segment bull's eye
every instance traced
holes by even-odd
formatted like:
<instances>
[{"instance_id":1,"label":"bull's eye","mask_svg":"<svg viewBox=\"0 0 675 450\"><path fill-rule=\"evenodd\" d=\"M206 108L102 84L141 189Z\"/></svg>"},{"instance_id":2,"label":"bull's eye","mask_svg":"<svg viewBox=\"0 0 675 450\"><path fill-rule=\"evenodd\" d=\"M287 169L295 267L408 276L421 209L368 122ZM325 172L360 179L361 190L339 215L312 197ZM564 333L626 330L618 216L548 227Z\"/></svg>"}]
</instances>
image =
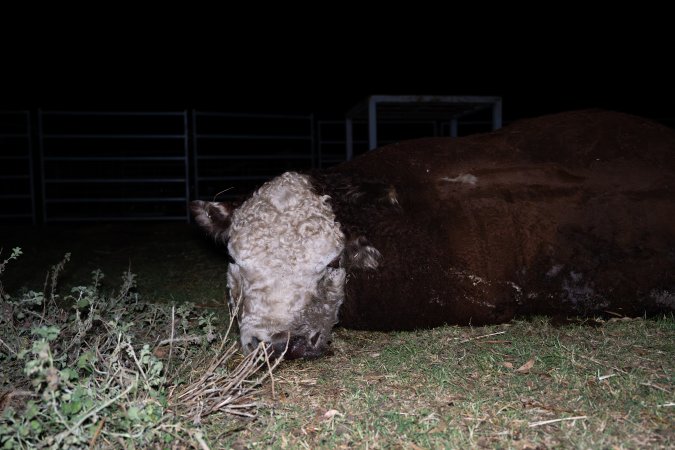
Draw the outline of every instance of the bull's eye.
<instances>
[{"instance_id":1,"label":"bull's eye","mask_svg":"<svg viewBox=\"0 0 675 450\"><path fill-rule=\"evenodd\" d=\"M320 332L316 332L310 339L310 343L312 346L316 346L317 342L318 342L321 335L321 333Z\"/></svg>"},{"instance_id":2,"label":"bull's eye","mask_svg":"<svg viewBox=\"0 0 675 450\"><path fill-rule=\"evenodd\" d=\"M327 267L336 269L339 268L340 259L340 255L339 255L331 261L328 265Z\"/></svg>"},{"instance_id":3,"label":"bull's eye","mask_svg":"<svg viewBox=\"0 0 675 450\"><path fill-rule=\"evenodd\" d=\"M227 254L227 260L229 264L236 264L236 262L229 252Z\"/></svg>"}]
</instances>

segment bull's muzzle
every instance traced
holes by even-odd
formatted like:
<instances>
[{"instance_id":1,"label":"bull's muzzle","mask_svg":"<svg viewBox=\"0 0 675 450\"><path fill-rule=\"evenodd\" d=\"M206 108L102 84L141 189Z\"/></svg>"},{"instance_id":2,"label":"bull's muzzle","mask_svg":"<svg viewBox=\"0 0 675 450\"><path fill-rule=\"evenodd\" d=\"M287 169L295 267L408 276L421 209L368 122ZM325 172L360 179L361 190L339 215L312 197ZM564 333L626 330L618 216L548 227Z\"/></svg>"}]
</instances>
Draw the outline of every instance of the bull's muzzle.
<instances>
[{"instance_id":1,"label":"bull's muzzle","mask_svg":"<svg viewBox=\"0 0 675 450\"><path fill-rule=\"evenodd\" d=\"M270 342L266 344L269 357L276 359L280 357L289 360L303 358L311 359L316 358L324 354L326 350L325 346L316 345L320 342L320 333L316 333L309 338L302 335L294 335L287 332L281 332L273 335ZM253 352L260 344L261 340L256 337L252 337L250 341L245 346L246 352Z\"/></svg>"}]
</instances>

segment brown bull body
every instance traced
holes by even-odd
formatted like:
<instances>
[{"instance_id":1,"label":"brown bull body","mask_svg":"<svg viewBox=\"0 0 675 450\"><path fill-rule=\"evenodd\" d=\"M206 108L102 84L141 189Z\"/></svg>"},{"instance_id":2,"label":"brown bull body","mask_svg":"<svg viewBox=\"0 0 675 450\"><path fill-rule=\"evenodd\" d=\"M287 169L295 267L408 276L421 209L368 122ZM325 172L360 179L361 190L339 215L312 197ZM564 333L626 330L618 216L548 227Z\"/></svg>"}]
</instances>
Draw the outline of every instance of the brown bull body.
<instances>
[{"instance_id":1,"label":"brown bull body","mask_svg":"<svg viewBox=\"0 0 675 450\"><path fill-rule=\"evenodd\" d=\"M383 147L330 170L313 174L285 173L266 183L242 203L193 201L191 206L196 222L217 240L226 243L231 260L227 271L230 306L237 314L243 351L249 352L262 343L270 343L275 353L285 352L286 358L318 357L328 349L331 328L337 323L347 327L372 330L404 330L449 324L478 325L505 322L519 315L536 314L571 316L613 315L632 316L675 311L675 131L638 117L603 111L578 111L525 120L488 134L455 139L421 139Z\"/></svg>"},{"instance_id":2,"label":"brown bull body","mask_svg":"<svg viewBox=\"0 0 675 450\"><path fill-rule=\"evenodd\" d=\"M418 139L380 148L315 177L316 192L330 195L335 215L347 237L364 235L382 255L377 270L348 270L344 301L338 317L342 326L374 330L400 330L449 324L486 324L504 322L520 314L589 315L607 313L638 315L675 310L675 131L638 117L603 111L580 111L524 120L492 133L461 138ZM387 195L397 206L383 200Z\"/></svg>"}]
</instances>

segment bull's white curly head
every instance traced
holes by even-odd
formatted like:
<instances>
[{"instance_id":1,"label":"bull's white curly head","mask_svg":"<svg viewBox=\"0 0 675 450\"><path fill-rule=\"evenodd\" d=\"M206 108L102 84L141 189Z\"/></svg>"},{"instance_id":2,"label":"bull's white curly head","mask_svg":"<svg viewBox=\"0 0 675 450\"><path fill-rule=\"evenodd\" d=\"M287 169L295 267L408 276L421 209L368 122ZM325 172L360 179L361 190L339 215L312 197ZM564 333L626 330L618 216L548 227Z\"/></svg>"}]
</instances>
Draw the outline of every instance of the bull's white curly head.
<instances>
[{"instance_id":1,"label":"bull's white curly head","mask_svg":"<svg viewBox=\"0 0 675 450\"><path fill-rule=\"evenodd\" d=\"M228 280L230 309L237 311L242 348L245 353L252 351L262 341L272 344L275 353L279 354L287 348L285 358L316 357L325 352L332 328L338 320L338 311L343 299L347 265L369 268L377 268L379 252L365 242L348 244L327 198L315 193L309 176L291 172L287 172L265 184L237 209L226 203L195 201L191 205L196 222L217 239L226 242L231 259L228 269ZM345 255L345 247L349 248L349 255Z\"/></svg>"}]
</instances>

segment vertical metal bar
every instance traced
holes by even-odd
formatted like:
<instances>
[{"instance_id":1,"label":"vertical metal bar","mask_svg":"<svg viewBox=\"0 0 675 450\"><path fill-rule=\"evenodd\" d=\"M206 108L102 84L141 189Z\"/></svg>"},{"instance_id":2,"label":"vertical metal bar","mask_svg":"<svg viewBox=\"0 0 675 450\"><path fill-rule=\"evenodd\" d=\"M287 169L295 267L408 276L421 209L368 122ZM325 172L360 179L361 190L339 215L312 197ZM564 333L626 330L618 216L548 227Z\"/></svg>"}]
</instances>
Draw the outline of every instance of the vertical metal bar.
<instances>
[{"instance_id":1,"label":"vertical metal bar","mask_svg":"<svg viewBox=\"0 0 675 450\"><path fill-rule=\"evenodd\" d=\"M190 222L189 203L190 199L189 172L189 146L188 123L188 114L187 110L183 110L183 117L184 149L184 165L185 187L185 214L186 222Z\"/></svg>"},{"instance_id":2,"label":"vertical metal bar","mask_svg":"<svg viewBox=\"0 0 675 450\"><path fill-rule=\"evenodd\" d=\"M369 139L369 150L374 150L377 146L377 118L376 114L377 106L376 100L370 96L368 106L368 117Z\"/></svg>"},{"instance_id":3,"label":"vertical metal bar","mask_svg":"<svg viewBox=\"0 0 675 450\"><path fill-rule=\"evenodd\" d=\"M502 103L501 99L494 103L493 107L492 116L492 129L494 130L498 129L502 127Z\"/></svg>"},{"instance_id":4,"label":"vertical metal bar","mask_svg":"<svg viewBox=\"0 0 675 450\"><path fill-rule=\"evenodd\" d=\"M345 123L345 131L346 135L345 139L346 147L346 161L351 161L353 158L353 124L351 118L346 118Z\"/></svg>"},{"instance_id":5,"label":"vertical metal bar","mask_svg":"<svg viewBox=\"0 0 675 450\"><path fill-rule=\"evenodd\" d=\"M458 136L458 119L456 118L452 118L450 122L450 136L454 138Z\"/></svg>"},{"instance_id":6,"label":"vertical metal bar","mask_svg":"<svg viewBox=\"0 0 675 450\"><path fill-rule=\"evenodd\" d=\"M199 178L198 157L198 148L197 125L197 111L193 109L192 112L192 124L193 146L193 162L194 180L195 190L194 188L195 199L200 199L200 192L199 188L200 182Z\"/></svg>"},{"instance_id":7,"label":"vertical metal bar","mask_svg":"<svg viewBox=\"0 0 675 450\"><path fill-rule=\"evenodd\" d=\"M47 208L46 187L45 178L44 155L44 144L43 121L43 113L41 109L38 109L38 135L39 155L40 175L41 194L42 212L42 223L48 223Z\"/></svg>"},{"instance_id":8,"label":"vertical metal bar","mask_svg":"<svg viewBox=\"0 0 675 450\"><path fill-rule=\"evenodd\" d=\"M311 165L312 169L316 169L316 157L315 152L316 154L315 143L315 125L314 114L310 114L309 118L310 122L310 147L311 161Z\"/></svg>"},{"instance_id":9,"label":"vertical metal bar","mask_svg":"<svg viewBox=\"0 0 675 450\"><path fill-rule=\"evenodd\" d=\"M31 209L32 224L35 225L36 223L36 211L35 188L34 163L33 153L32 136L31 118L30 111L25 111L26 119L27 146L28 152L29 175L30 185Z\"/></svg>"},{"instance_id":10,"label":"vertical metal bar","mask_svg":"<svg viewBox=\"0 0 675 450\"><path fill-rule=\"evenodd\" d=\"M323 159L322 136L322 123L321 121L317 121L317 166L318 170L323 168Z\"/></svg>"}]
</instances>

